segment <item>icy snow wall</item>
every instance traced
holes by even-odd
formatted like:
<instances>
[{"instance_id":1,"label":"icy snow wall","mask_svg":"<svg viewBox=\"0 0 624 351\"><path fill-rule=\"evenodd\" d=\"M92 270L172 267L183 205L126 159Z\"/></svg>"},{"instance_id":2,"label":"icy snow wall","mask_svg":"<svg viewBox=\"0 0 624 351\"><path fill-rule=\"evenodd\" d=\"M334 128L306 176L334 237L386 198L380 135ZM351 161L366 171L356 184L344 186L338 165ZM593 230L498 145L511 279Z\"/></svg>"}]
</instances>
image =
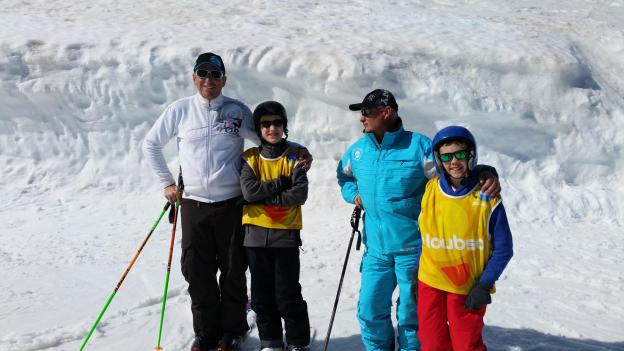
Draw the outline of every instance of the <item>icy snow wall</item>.
<instances>
[{"instance_id":1,"label":"icy snow wall","mask_svg":"<svg viewBox=\"0 0 624 351\"><path fill-rule=\"evenodd\" d=\"M316 160L311 174L311 204L340 201L335 180L336 163L349 144L362 134L357 115L345 108L375 88L387 88L397 96L405 127L432 136L441 126L460 123L472 129L479 143L481 162L495 166L501 175L505 203L511 219L522 221L601 221L621 223L624 213L623 159L624 101L624 32L605 19L570 25L570 21L584 16L572 10L552 17L535 9L533 15L523 18L519 12L491 16L483 8L480 17L456 13L441 6L407 14L399 5L376 14L352 8L356 15L368 15L369 26L385 28L362 36L353 19L316 7L311 16L295 13L297 5L283 5L290 14L290 23L277 20L270 7L259 7L254 16L242 12L226 20L213 16L218 25L205 40L199 39L193 26L181 23L193 17L192 9L174 8L175 22L156 16L158 8L145 3L132 5L128 12L145 5L145 19L127 16L77 3L64 19L61 9L29 7L29 16L20 15L17 5L7 7L6 26L10 31L0 41L0 161L4 206L22 206L47 196L59 196L96 189L129 193L159 191L141 153L140 143L147 130L168 103L195 92L190 72L196 54L212 50L224 56L229 79L224 92L253 106L270 98L283 102L290 115L290 138L309 147ZM167 149L172 170L177 168L174 148ZM220 10L223 14L237 8L235 2ZM387 18L393 18L392 24L380 25Z\"/></svg>"}]
</instances>

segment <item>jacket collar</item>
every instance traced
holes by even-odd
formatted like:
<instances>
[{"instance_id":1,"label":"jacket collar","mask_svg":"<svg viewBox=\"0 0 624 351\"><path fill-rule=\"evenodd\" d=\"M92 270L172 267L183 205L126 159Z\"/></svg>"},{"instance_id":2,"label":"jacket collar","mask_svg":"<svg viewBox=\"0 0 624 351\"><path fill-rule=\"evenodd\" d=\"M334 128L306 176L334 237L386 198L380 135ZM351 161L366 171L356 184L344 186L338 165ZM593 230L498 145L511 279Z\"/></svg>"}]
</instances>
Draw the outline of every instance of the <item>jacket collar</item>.
<instances>
[{"instance_id":1,"label":"jacket collar","mask_svg":"<svg viewBox=\"0 0 624 351\"><path fill-rule=\"evenodd\" d=\"M439 179L439 183L442 189L447 195L456 196L462 196L466 195L472 191L479 181L478 177L476 172L472 171L468 177L460 186L460 187L454 190L448 180L445 173L440 174Z\"/></svg>"},{"instance_id":2,"label":"jacket collar","mask_svg":"<svg viewBox=\"0 0 624 351\"><path fill-rule=\"evenodd\" d=\"M259 150L261 155L266 158L276 158L281 156L289 145L286 140L287 139L282 139L279 143L275 144L270 144L263 140L261 140L261 144Z\"/></svg>"},{"instance_id":3,"label":"jacket collar","mask_svg":"<svg viewBox=\"0 0 624 351\"><path fill-rule=\"evenodd\" d=\"M200 103L205 106L210 106L210 108L215 109L219 108L224 102L226 98L225 98L223 94L220 94L215 98L211 100L205 99L199 92L195 95Z\"/></svg>"},{"instance_id":4,"label":"jacket collar","mask_svg":"<svg viewBox=\"0 0 624 351\"><path fill-rule=\"evenodd\" d=\"M373 132L366 133L369 138L373 143L381 148L387 148L394 144L398 138L404 131L402 121L399 116L399 127L394 131L387 131L385 132L381 143L378 143L375 136Z\"/></svg>"}]
</instances>

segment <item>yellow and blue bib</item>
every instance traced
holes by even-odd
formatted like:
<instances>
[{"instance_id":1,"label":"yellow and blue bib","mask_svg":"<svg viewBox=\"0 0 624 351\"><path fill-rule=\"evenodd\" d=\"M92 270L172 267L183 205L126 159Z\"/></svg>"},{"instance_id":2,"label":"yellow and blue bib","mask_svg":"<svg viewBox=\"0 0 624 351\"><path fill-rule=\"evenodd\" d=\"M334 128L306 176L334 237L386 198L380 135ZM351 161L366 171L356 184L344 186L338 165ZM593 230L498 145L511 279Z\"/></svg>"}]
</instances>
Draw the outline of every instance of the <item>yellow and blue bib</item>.
<instances>
[{"instance_id":1,"label":"yellow and blue bib","mask_svg":"<svg viewBox=\"0 0 624 351\"><path fill-rule=\"evenodd\" d=\"M422 200L420 216L418 220L422 237L422 251L419 267L418 279L430 286L445 291L458 294L467 294L475 281L479 278L491 254L492 249L488 225L492 213L497 204L501 201L500 197L491 199L482 194L478 184L472 191L465 195L457 197L445 194L439 184L439 176L428 181Z\"/></svg>"},{"instance_id":2,"label":"yellow and blue bib","mask_svg":"<svg viewBox=\"0 0 624 351\"><path fill-rule=\"evenodd\" d=\"M251 224L265 228L280 229L302 229L302 217L301 206L279 207L261 204L248 204L243 207L243 224ZM273 159L268 159L261 156L257 147L254 147L247 150L243 153L243 158L250 166L259 181L267 181L284 177L291 177L296 162L297 150L292 147L288 147L280 157Z\"/></svg>"}]
</instances>

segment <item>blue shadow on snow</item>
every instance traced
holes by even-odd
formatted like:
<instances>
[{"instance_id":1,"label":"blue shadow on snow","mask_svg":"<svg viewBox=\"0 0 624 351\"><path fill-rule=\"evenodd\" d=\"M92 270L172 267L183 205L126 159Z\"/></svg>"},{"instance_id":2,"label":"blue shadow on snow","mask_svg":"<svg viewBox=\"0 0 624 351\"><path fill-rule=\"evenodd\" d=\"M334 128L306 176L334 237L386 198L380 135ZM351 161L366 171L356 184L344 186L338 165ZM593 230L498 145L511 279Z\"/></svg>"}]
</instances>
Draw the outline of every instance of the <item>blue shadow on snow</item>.
<instances>
[{"instance_id":1,"label":"blue shadow on snow","mask_svg":"<svg viewBox=\"0 0 624 351\"><path fill-rule=\"evenodd\" d=\"M515 329L492 326L486 326L484 332L484 338L489 351L507 351L511 350L516 351L624 351L624 342L606 342L587 339L577 339L561 336L547 334L531 329ZM359 335L352 335L344 337L332 337L329 343L328 351L363 351L364 348ZM321 351L324 344L324 333L320 339L318 334L311 349Z\"/></svg>"}]
</instances>

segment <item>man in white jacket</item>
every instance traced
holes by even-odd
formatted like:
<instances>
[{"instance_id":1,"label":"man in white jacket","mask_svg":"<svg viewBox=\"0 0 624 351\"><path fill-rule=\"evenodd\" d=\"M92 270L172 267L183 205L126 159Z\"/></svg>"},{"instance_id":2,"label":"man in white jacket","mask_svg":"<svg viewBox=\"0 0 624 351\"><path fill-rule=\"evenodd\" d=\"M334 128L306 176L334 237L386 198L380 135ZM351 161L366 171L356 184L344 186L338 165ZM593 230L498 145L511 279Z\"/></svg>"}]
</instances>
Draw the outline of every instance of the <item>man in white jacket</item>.
<instances>
[{"instance_id":1,"label":"man in white jacket","mask_svg":"<svg viewBox=\"0 0 624 351\"><path fill-rule=\"evenodd\" d=\"M199 55L196 61L192 77L199 93L174 102L167 107L147 134L143 146L144 153L164 189L164 195L172 204L180 197L179 189L166 163L162 150L171 139L176 138L184 186L181 202L182 246L181 270L189 285L188 289L192 303L193 324L195 335L192 351L218 350L223 351L238 350L239 339L248 329L245 312L247 298L245 273L247 266L242 244L243 240L240 178L241 158L245 138L259 144L251 112L244 103L220 94L227 81L224 64L220 56L210 52ZM218 283L216 277L217 269L221 272Z\"/></svg>"}]
</instances>

